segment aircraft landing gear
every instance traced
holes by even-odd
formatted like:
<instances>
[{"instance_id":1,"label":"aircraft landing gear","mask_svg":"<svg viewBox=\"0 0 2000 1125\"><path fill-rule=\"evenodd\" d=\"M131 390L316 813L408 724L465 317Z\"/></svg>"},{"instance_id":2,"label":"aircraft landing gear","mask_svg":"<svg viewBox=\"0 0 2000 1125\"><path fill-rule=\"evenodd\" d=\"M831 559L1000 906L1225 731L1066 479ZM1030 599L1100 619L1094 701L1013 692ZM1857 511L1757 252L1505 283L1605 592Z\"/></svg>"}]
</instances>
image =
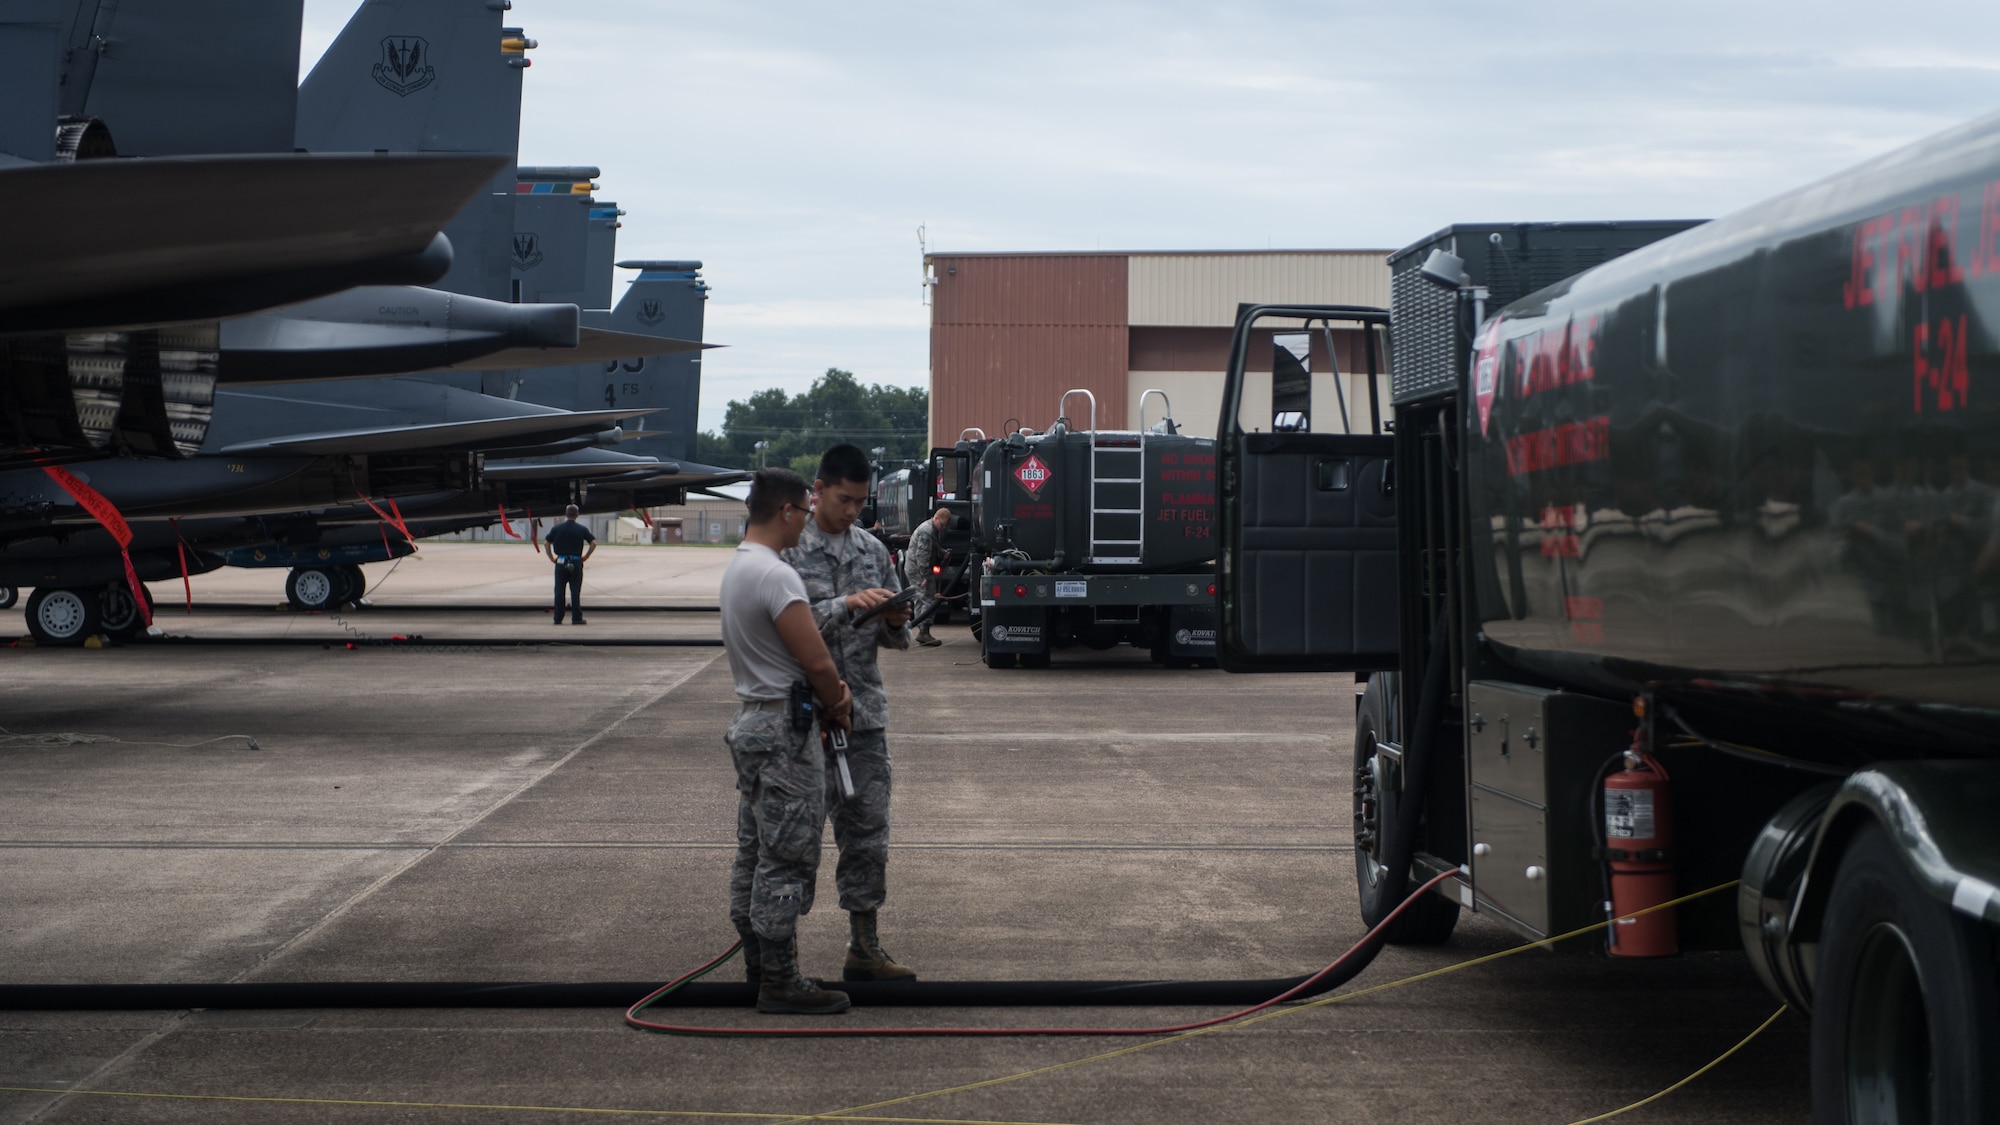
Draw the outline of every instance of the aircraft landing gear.
<instances>
[{"instance_id":1,"label":"aircraft landing gear","mask_svg":"<svg viewBox=\"0 0 2000 1125\"><path fill-rule=\"evenodd\" d=\"M128 640L145 635L145 626L127 583L120 581L104 586L99 593L98 602L102 631L115 640ZM142 583L140 590L144 595L149 616L155 602L150 592Z\"/></svg>"},{"instance_id":2,"label":"aircraft landing gear","mask_svg":"<svg viewBox=\"0 0 2000 1125\"><path fill-rule=\"evenodd\" d=\"M37 645L52 647L78 647L101 629L100 591L37 587L28 599L26 609L27 628Z\"/></svg>"},{"instance_id":3,"label":"aircraft landing gear","mask_svg":"<svg viewBox=\"0 0 2000 1125\"><path fill-rule=\"evenodd\" d=\"M10 585L0 585L0 609L11 609L18 602L19 592L17 587Z\"/></svg>"},{"instance_id":4,"label":"aircraft landing gear","mask_svg":"<svg viewBox=\"0 0 2000 1125\"><path fill-rule=\"evenodd\" d=\"M303 611L323 611L337 609L346 599L346 592L351 580L340 567L316 567L312 568L293 568L287 576L286 595L293 609Z\"/></svg>"},{"instance_id":5,"label":"aircraft landing gear","mask_svg":"<svg viewBox=\"0 0 2000 1125\"><path fill-rule=\"evenodd\" d=\"M339 599L342 604L349 602L359 604L362 597L368 590L368 584L361 566L357 564L346 564L339 569L349 583Z\"/></svg>"}]
</instances>

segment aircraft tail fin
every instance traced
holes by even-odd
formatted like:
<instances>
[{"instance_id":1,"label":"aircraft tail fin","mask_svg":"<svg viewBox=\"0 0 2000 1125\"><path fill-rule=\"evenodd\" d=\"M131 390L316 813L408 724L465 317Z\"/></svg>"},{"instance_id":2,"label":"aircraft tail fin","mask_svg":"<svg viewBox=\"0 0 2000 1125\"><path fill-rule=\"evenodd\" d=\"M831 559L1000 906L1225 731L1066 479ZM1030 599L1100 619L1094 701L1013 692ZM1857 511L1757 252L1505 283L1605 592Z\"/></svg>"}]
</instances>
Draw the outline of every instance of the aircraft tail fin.
<instances>
[{"instance_id":1,"label":"aircraft tail fin","mask_svg":"<svg viewBox=\"0 0 2000 1125\"><path fill-rule=\"evenodd\" d=\"M0 106L8 107L0 148L35 161L55 160L57 117L97 118L120 156L151 156L289 152L294 146L295 89L303 0L102 0L27 0L0 18Z\"/></svg>"},{"instance_id":2,"label":"aircraft tail fin","mask_svg":"<svg viewBox=\"0 0 2000 1125\"><path fill-rule=\"evenodd\" d=\"M518 159L522 72L531 64L525 53L536 45L520 28L502 27L504 3L461 0L365 0L298 89L296 145L309 151L468 152L500 153ZM515 174L509 167L445 229L457 253L451 270L438 287L495 300L510 300Z\"/></svg>"},{"instance_id":3,"label":"aircraft tail fin","mask_svg":"<svg viewBox=\"0 0 2000 1125\"><path fill-rule=\"evenodd\" d=\"M700 388L700 351L548 370L505 373L516 398L576 410L597 409L656 408L660 412L634 421L627 434L663 434L647 441L645 452L664 458L684 459L693 453ZM618 262L618 267L639 270L616 306L608 312L585 312L587 326L673 339L701 340L708 284L700 277L701 261L639 260Z\"/></svg>"}]
</instances>

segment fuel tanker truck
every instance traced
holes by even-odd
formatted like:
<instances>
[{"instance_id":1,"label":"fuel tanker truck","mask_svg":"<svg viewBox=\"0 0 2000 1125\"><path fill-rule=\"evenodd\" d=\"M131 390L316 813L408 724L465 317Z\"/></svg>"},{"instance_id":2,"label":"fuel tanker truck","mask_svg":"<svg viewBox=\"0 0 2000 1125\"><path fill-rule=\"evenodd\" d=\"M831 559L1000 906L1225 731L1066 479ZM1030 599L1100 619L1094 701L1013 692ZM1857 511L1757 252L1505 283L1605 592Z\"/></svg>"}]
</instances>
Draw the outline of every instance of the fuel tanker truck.
<instances>
[{"instance_id":1,"label":"fuel tanker truck","mask_svg":"<svg viewBox=\"0 0 2000 1125\"><path fill-rule=\"evenodd\" d=\"M2000 1122L2000 521L2000 115L1956 130L1710 223L1450 228L1392 257L1392 308L1246 306L1239 311L1219 433L1219 659L1226 669L1351 671L1359 681L1352 798L1357 887L1371 925L1427 880L1445 880L1390 925L1390 941L1442 942L1469 910L1537 940L1584 930L1612 956L1637 959L1740 946L1767 988L1809 1019L1816 1122ZM1390 339L1390 434L1316 434L1295 388L1266 387L1249 347L1252 326L1333 318Z\"/></svg>"},{"instance_id":2,"label":"fuel tanker truck","mask_svg":"<svg viewBox=\"0 0 2000 1125\"><path fill-rule=\"evenodd\" d=\"M972 538L980 557L981 652L988 667L1047 667L1052 649L1080 645L1101 651L1125 642L1148 650L1156 662L1178 667L1214 659L1215 442L1180 434L1165 393L1148 389L1141 398L1141 420L1155 395L1164 407L1161 422L1135 430L1098 430L1095 398L1088 390L1071 390L1063 395L1054 424L1038 435L1021 429L986 443L970 481ZM1078 429L1067 413L1073 401L1086 408Z\"/></svg>"}]
</instances>

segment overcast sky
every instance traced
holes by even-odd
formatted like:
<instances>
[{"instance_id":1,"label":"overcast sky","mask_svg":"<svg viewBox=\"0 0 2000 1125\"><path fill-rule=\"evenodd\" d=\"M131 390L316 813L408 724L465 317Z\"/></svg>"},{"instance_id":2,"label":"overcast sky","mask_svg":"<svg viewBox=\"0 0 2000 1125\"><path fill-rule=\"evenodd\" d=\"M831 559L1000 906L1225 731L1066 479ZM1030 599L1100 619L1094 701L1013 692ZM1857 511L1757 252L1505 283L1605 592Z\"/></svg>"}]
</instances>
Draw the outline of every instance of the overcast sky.
<instances>
[{"instance_id":1,"label":"overcast sky","mask_svg":"<svg viewBox=\"0 0 2000 1125\"><path fill-rule=\"evenodd\" d=\"M706 356L701 425L717 427L727 401L773 385L799 391L829 366L850 368L864 381L916 386L927 382L927 312L921 301L918 225L935 251L1400 247L1450 222L1714 217L2000 107L2000 3L1933 2L1908 10L1846 2L1618 4L1145 3L1013 1L1005 4L516 0L508 20L541 42L525 81L522 163L599 165L602 197L626 208L620 257L701 258L711 287L707 339L729 345ZM306 0L305 70L339 31L356 0Z\"/></svg>"}]
</instances>

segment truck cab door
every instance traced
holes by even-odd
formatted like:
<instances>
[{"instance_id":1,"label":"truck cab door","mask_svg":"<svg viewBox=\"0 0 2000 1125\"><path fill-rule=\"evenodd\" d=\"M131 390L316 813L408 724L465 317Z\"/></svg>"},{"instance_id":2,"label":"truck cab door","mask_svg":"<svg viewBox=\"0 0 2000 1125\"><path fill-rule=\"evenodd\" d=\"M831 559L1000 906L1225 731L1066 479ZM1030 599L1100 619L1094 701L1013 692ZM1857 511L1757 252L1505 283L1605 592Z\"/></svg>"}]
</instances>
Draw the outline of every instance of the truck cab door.
<instances>
[{"instance_id":1,"label":"truck cab door","mask_svg":"<svg viewBox=\"0 0 2000 1125\"><path fill-rule=\"evenodd\" d=\"M1397 553L1392 438L1382 433L1381 353L1388 311L1360 306L1239 306L1217 435L1221 543L1218 588L1218 662L1229 671L1374 671L1398 667Z\"/></svg>"}]
</instances>

